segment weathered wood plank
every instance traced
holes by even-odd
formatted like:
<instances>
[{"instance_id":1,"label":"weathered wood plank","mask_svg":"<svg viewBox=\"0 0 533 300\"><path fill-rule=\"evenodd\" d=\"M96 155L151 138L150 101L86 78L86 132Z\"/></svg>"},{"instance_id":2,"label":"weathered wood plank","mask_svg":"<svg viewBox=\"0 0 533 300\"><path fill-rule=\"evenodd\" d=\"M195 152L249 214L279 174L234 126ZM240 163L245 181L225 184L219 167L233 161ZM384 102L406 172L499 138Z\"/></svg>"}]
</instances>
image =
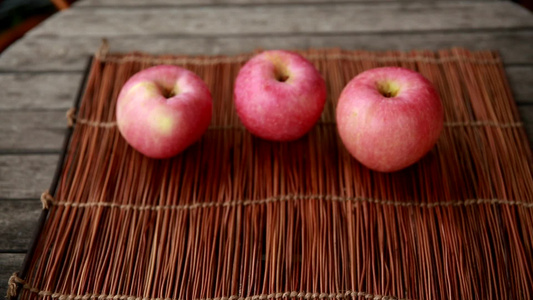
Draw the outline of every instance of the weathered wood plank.
<instances>
[{"instance_id":1,"label":"weathered wood plank","mask_svg":"<svg viewBox=\"0 0 533 300\"><path fill-rule=\"evenodd\" d=\"M505 31L460 33L456 32L426 33L343 34L323 35L300 35L261 37L205 37L183 38L175 36L157 37L151 36L109 37L111 51L122 52L140 51L157 54L186 54L215 55L222 54L231 55L252 51L258 48L265 49L296 49L340 47L346 49L361 49L382 51L391 50L399 50L406 51L414 49L425 49L434 50L455 47L463 47L473 50L492 49L500 51L504 61L509 64L533 64L533 30L523 30L511 31ZM55 37L23 38L2 53L0 57L0 70L74 70L81 71L85 66L88 56L94 54L101 44L101 37L80 37Z\"/></svg>"},{"instance_id":2,"label":"weathered wood plank","mask_svg":"<svg viewBox=\"0 0 533 300\"><path fill-rule=\"evenodd\" d=\"M38 220L42 210L42 203L37 199L31 200L0 200L0 252L24 252L29 249L33 233L37 225Z\"/></svg>"},{"instance_id":3,"label":"weathered wood plank","mask_svg":"<svg viewBox=\"0 0 533 300\"><path fill-rule=\"evenodd\" d=\"M207 7L190 7L178 9L158 8L140 8L136 9L108 8L73 9L54 15L28 34L32 36L50 35L69 36L108 36L174 34L194 36L209 36L255 34L320 33L393 32L441 30L462 30L492 28L516 28L533 27L533 19L528 11L510 2L438 2L428 3L421 2L395 3L357 4L349 3L294 5L285 6Z\"/></svg>"},{"instance_id":4,"label":"weathered wood plank","mask_svg":"<svg viewBox=\"0 0 533 300\"><path fill-rule=\"evenodd\" d=\"M8 281L11 275L15 272L19 272L21 268L25 255L26 254L12 253L0 253L0 297L4 297L7 292Z\"/></svg>"},{"instance_id":5,"label":"weathered wood plank","mask_svg":"<svg viewBox=\"0 0 533 300\"><path fill-rule=\"evenodd\" d=\"M65 122L64 112L72 106L81 81L81 72L64 74L54 72L43 74L0 74L0 116L0 120L10 121L0 125L0 137L4 130L12 130L16 131L20 128L33 130L50 123L52 128L63 129ZM510 65L505 68L517 103L533 103L533 65L522 66ZM49 110L56 111L48 115L39 116L39 112L30 112L35 110L40 111ZM23 126L17 123L17 119L25 123L34 119L36 123ZM8 124L17 124L13 128ZM14 113L6 111L21 111ZM1 137L0 140L7 141ZM4 143L1 147L8 144Z\"/></svg>"},{"instance_id":6,"label":"weathered wood plank","mask_svg":"<svg viewBox=\"0 0 533 300\"><path fill-rule=\"evenodd\" d=\"M106 6L120 6L124 7L135 6L152 6L150 7L161 5L167 6L212 5L224 5L228 4L233 5L253 5L276 4L293 4L310 3L325 2L328 0L261 0L257 1L245 0L169 0L154 0L149 2L142 0L87 0L83 1L79 1L74 3L73 7L83 7ZM398 0L375 0L372 2L387 2L398 1ZM467 0L472 2L481 1L487 2L488 1L501 1L499 0ZM327 3L342 2L346 2L346 0L331 0ZM350 0L353 2L366 2L369 0ZM424 0L427 1L450 1L448 0ZM414 1L412 0L399 0L401 1Z\"/></svg>"},{"instance_id":7,"label":"weathered wood plank","mask_svg":"<svg viewBox=\"0 0 533 300\"><path fill-rule=\"evenodd\" d=\"M0 153L14 153L22 151L60 151L67 127L67 121L65 115L66 110L40 111L0 111L0 141ZM46 102L52 99L42 98L44 108L46 108Z\"/></svg>"},{"instance_id":8,"label":"weathered wood plank","mask_svg":"<svg viewBox=\"0 0 533 300\"><path fill-rule=\"evenodd\" d=\"M74 101L79 84L80 85L82 76L81 73L65 73L55 74L47 73L43 74L23 73L17 74L0 74L0 105L0 110L11 110L18 109L22 110L43 109L69 109ZM5 120L1 116L0 119Z\"/></svg>"},{"instance_id":9,"label":"weathered wood plank","mask_svg":"<svg viewBox=\"0 0 533 300\"><path fill-rule=\"evenodd\" d=\"M0 155L0 197L6 199L18 199L39 198L42 192L49 188L59 158L59 154L48 154L44 155Z\"/></svg>"}]
</instances>

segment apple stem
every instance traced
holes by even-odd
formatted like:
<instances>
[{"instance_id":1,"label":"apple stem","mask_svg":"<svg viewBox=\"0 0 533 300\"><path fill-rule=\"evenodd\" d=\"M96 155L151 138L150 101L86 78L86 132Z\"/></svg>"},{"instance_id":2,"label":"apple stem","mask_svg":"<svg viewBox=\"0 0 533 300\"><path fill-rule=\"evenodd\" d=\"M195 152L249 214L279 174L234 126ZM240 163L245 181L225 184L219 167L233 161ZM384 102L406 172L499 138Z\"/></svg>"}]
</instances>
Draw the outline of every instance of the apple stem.
<instances>
[{"instance_id":1,"label":"apple stem","mask_svg":"<svg viewBox=\"0 0 533 300\"><path fill-rule=\"evenodd\" d=\"M288 80L289 76L282 74L278 74L277 78L276 79L280 82L284 82Z\"/></svg>"},{"instance_id":2,"label":"apple stem","mask_svg":"<svg viewBox=\"0 0 533 300\"><path fill-rule=\"evenodd\" d=\"M399 87L396 83L388 81L382 81L384 82L380 82L377 84L377 88L380 94L387 98L393 98L397 96L399 91Z\"/></svg>"},{"instance_id":3,"label":"apple stem","mask_svg":"<svg viewBox=\"0 0 533 300\"><path fill-rule=\"evenodd\" d=\"M170 89L170 90L163 88L162 91L162 95L166 98L168 99L175 96L176 95L177 95L176 89Z\"/></svg>"},{"instance_id":4,"label":"apple stem","mask_svg":"<svg viewBox=\"0 0 533 300\"><path fill-rule=\"evenodd\" d=\"M274 68L274 73L275 79L279 82L285 82L289 79L290 75L289 77L290 74L285 66L281 64L276 64Z\"/></svg>"}]
</instances>

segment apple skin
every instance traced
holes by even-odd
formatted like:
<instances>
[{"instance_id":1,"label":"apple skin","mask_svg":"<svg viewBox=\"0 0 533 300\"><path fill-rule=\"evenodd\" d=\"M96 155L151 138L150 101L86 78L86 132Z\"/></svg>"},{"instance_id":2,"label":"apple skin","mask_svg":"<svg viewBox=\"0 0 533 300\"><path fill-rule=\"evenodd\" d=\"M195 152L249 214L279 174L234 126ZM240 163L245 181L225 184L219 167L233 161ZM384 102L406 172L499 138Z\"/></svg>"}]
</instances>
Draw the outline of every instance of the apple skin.
<instances>
[{"instance_id":1,"label":"apple skin","mask_svg":"<svg viewBox=\"0 0 533 300\"><path fill-rule=\"evenodd\" d=\"M441 101L437 92L430 81L417 72L408 69L396 67L386 67L368 70L354 77L345 87L340 96L336 110L337 127L342 141L351 155L364 165L371 169L382 172L393 172L407 167L415 163L431 150L439 138L443 125L443 109Z\"/></svg>"},{"instance_id":2,"label":"apple skin","mask_svg":"<svg viewBox=\"0 0 533 300\"><path fill-rule=\"evenodd\" d=\"M234 100L238 116L246 128L253 134L267 140L278 141L288 141L298 139L309 131L320 117L326 100L326 85L318 70L305 58L295 53L281 50L271 50L260 53L249 60L240 70L234 86Z\"/></svg>"},{"instance_id":3,"label":"apple skin","mask_svg":"<svg viewBox=\"0 0 533 300\"><path fill-rule=\"evenodd\" d=\"M212 99L210 91L202 79L192 72L177 66L167 65L158 65L141 71L132 76L123 86L117 100L116 114L118 129L127 142L134 148L148 157L157 158L169 158L179 153L199 139L207 129L210 123L212 115Z\"/></svg>"}]
</instances>

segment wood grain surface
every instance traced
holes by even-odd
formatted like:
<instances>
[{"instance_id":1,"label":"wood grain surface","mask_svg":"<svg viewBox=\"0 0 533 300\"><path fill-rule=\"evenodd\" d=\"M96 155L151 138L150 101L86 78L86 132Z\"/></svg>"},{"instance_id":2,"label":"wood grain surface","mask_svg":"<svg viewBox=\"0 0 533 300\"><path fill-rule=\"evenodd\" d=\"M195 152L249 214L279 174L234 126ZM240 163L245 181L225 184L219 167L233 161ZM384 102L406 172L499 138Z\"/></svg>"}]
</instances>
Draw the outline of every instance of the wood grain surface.
<instances>
[{"instance_id":1,"label":"wood grain surface","mask_svg":"<svg viewBox=\"0 0 533 300\"><path fill-rule=\"evenodd\" d=\"M406 51L414 49L424 49L435 50L453 47L464 47L472 50L495 49L500 52L506 64L533 64L533 53L530 41L533 37L533 29L498 30L434 32L351 33L315 34L317 33L268 36L196 37L183 37L175 35L161 35L109 36L105 34L99 37L81 35L77 36L59 37L55 35L24 39L13 45L0 56L0 70L7 71L82 71L88 55L92 55L101 45L102 37L107 37L112 51L120 52L139 51L157 54L173 53L214 55L221 54L233 55L258 49L300 49L337 47L347 49L359 49L383 51L392 49ZM42 59L36 60L36 54Z\"/></svg>"},{"instance_id":2,"label":"wood grain surface","mask_svg":"<svg viewBox=\"0 0 533 300\"><path fill-rule=\"evenodd\" d=\"M49 188L56 166L60 154L6 154L0 156L0 189L2 192L2 199L16 199L39 198L42 192ZM17 216L13 215L14 219Z\"/></svg>"},{"instance_id":3,"label":"wood grain surface","mask_svg":"<svg viewBox=\"0 0 533 300\"><path fill-rule=\"evenodd\" d=\"M160 35L210 36L257 35L271 35L305 33L325 34L334 33L400 32L439 30L464 30L524 28L533 26L533 19L528 12L509 2L492 2L480 3L458 2L438 2L430 3L410 2L408 3L393 3L355 4L349 3L261 6L231 7L222 6L210 7L198 7L177 9L144 7L135 9L109 8L73 9L54 15L43 24L30 32L29 36L51 35L66 36L79 36L81 29L84 36ZM76 23L91 24L82 28L70 25Z\"/></svg>"}]
</instances>

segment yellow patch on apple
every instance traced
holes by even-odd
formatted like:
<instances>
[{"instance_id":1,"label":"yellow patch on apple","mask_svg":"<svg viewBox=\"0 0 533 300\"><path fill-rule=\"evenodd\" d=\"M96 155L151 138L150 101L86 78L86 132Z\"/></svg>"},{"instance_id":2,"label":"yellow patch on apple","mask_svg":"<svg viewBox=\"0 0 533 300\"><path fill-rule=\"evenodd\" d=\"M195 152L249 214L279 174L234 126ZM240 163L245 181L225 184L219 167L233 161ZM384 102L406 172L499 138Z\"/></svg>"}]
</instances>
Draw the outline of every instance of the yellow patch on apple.
<instances>
[{"instance_id":1,"label":"yellow patch on apple","mask_svg":"<svg viewBox=\"0 0 533 300\"><path fill-rule=\"evenodd\" d=\"M124 98L129 99L130 94L144 93L147 96L153 96L158 94L159 93L159 89L155 83L146 81L147 82L140 82L133 85Z\"/></svg>"},{"instance_id":2,"label":"yellow patch on apple","mask_svg":"<svg viewBox=\"0 0 533 300\"><path fill-rule=\"evenodd\" d=\"M150 119L152 120L151 125L152 128L156 131L162 134L169 135L172 133L172 130L174 126L174 120L173 116L168 113L165 109L160 108L156 108L150 115Z\"/></svg>"}]
</instances>

